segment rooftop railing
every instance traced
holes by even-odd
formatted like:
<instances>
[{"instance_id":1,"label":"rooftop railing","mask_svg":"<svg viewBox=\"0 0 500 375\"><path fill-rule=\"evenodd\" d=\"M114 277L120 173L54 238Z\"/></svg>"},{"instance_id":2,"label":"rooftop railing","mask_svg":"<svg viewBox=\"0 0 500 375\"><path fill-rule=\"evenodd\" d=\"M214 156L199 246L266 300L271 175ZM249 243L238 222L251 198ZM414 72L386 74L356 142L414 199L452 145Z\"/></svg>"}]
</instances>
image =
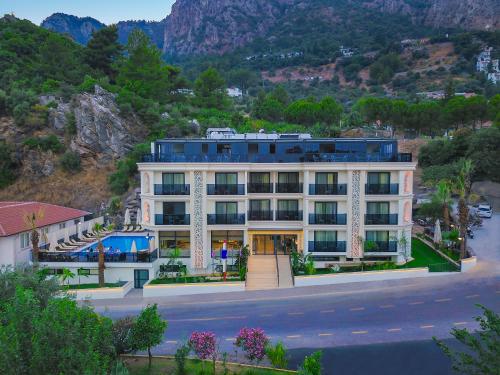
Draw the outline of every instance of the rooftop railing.
<instances>
[{"instance_id":1,"label":"rooftop railing","mask_svg":"<svg viewBox=\"0 0 500 375\"><path fill-rule=\"evenodd\" d=\"M88 263L97 263L99 254L97 251L93 252L72 251L58 252L39 252L39 262L51 262L49 263L58 262L63 263L68 262L73 263L77 262ZM158 250L154 250L152 251L140 251L136 253L129 252L115 253L105 253L105 263L150 263L158 259Z\"/></svg>"},{"instance_id":2,"label":"rooftop railing","mask_svg":"<svg viewBox=\"0 0 500 375\"><path fill-rule=\"evenodd\" d=\"M308 251L311 252L346 252L346 242L344 241L309 241L308 246Z\"/></svg>"}]
</instances>

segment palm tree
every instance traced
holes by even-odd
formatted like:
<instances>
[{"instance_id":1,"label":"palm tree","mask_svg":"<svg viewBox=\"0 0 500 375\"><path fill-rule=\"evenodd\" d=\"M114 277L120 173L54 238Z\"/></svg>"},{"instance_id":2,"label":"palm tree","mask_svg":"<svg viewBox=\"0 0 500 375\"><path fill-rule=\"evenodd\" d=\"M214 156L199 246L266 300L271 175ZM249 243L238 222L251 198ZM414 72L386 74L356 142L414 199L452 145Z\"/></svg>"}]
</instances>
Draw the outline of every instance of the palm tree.
<instances>
[{"instance_id":1,"label":"palm tree","mask_svg":"<svg viewBox=\"0 0 500 375\"><path fill-rule=\"evenodd\" d=\"M104 248L101 240L102 238L101 232L104 230L104 225L96 222L93 228L93 231L98 242L97 248L98 252L98 279L99 287L105 287L105 278L104 273L105 269Z\"/></svg>"},{"instance_id":2,"label":"palm tree","mask_svg":"<svg viewBox=\"0 0 500 375\"><path fill-rule=\"evenodd\" d=\"M437 185L437 189L433 196L434 199L442 206L443 210L444 230L448 231L450 227L450 221L449 208L452 201L451 194L451 189L450 182L445 180L441 180Z\"/></svg>"},{"instance_id":3,"label":"palm tree","mask_svg":"<svg viewBox=\"0 0 500 375\"><path fill-rule=\"evenodd\" d=\"M459 232L460 236L460 259L464 259L466 256L466 241L467 227L469 223L469 214L468 203L471 186L471 177L474 166L470 159L464 160L459 174L456 180L455 186L459 193L460 197L458 203Z\"/></svg>"},{"instance_id":4,"label":"palm tree","mask_svg":"<svg viewBox=\"0 0 500 375\"><path fill-rule=\"evenodd\" d=\"M40 236L37 229L40 222L44 216L44 211L40 208L39 211L35 213L35 212L29 214L25 214L23 218L26 226L31 232L30 237L32 245L32 254L33 264L36 269L38 267L39 259L39 250L40 252L39 246Z\"/></svg>"}]
</instances>

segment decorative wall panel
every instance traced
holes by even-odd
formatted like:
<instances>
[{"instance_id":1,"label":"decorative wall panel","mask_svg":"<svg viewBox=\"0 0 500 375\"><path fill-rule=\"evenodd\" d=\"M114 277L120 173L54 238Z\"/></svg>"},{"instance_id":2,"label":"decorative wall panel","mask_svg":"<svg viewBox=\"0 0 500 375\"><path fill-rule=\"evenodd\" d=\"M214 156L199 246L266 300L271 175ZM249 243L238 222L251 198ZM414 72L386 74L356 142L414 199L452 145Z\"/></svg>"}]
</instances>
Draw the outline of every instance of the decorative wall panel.
<instances>
[{"instance_id":1,"label":"decorative wall panel","mask_svg":"<svg viewBox=\"0 0 500 375\"><path fill-rule=\"evenodd\" d=\"M351 251L350 258L359 258L363 257L363 252L362 245L360 239L360 226L361 214L360 179L361 171L352 171L352 189L351 226Z\"/></svg>"},{"instance_id":2,"label":"decorative wall panel","mask_svg":"<svg viewBox=\"0 0 500 375\"><path fill-rule=\"evenodd\" d=\"M193 206L193 211L192 229L194 232L194 241L193 245L194 253L194 269L204 269L204 255L203 232L203 206L204 192L203 175L201 171L195 171L194 174Z\"/></svg>"}]
</instances>

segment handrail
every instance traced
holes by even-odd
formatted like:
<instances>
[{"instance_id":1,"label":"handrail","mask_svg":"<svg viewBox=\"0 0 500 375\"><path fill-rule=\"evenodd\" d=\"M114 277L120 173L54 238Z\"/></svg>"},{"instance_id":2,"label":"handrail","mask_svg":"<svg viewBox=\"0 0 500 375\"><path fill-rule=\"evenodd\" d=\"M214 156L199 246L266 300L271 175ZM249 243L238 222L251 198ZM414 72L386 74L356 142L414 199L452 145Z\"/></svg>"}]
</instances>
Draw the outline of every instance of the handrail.
<instances>
[{"instance_id":1,"label":"handrail","mask_svg":"<svg viewBox=\"0 0 500 375\"><path fill-rule=\"evenodd\" d=\"M279 267L278 254L276 250L275 251L276 268L277 270L277 281L278 287L279 289L279 284L280 276Z\"/></svg>"},{"instance_id":2,"label":"handrail","mask_svg":"<svg viewBox=\"0 0 500 375\"><path fill-rule=\"evenodd\" d=\"M295 278L294 273L292 268L291 257L292 256L288 255L288 258L290 266L290 270L292 281L292 285L295 286Z\"/></svg>"}]
</instances>

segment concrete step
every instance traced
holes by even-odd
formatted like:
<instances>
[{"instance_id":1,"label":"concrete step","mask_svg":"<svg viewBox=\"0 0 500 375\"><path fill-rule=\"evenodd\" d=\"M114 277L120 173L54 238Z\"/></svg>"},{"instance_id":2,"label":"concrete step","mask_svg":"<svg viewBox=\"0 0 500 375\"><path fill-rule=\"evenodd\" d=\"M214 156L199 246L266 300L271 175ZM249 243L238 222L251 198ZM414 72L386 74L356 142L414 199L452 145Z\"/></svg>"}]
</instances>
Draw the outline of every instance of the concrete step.
<instances>
[{"instance_id":1,"label":"concrete step","mask_svg":"<svg viewBox=\"0 0 500 375\"><path fill-rule=\"evenodd\" d=\"M271 256L255 256L253 255L249 257L248 264L248 268L246 280L246 290L253 290L272 289L278 287L278 279L276 265L276 258Z\"/></svg>"},{"instance_id":2,"label":"concrete step","mask_svg":"<svg viewBox=\"0 0 500 375\"><path fill-rule=\"evenodd\" d=\"M290 265L289 255L278 255L279 278L279 288L292 288L294 285L292 271Z\"/></svg>"}]
</instances>

